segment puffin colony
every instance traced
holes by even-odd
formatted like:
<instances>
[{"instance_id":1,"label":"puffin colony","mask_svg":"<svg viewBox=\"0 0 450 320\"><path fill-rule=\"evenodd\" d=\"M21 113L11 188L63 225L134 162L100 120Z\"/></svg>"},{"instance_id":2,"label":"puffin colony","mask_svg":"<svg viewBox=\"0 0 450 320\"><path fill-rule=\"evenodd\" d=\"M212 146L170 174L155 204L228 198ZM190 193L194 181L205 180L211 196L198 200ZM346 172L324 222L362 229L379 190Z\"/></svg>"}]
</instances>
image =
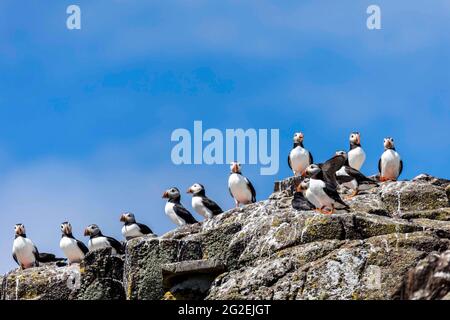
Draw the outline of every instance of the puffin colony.
<instances>
[{"instance_id":1,"label":"puffin colony","mask_svg":"<svg viewBox=\"0 0 450 320\"><path fill-rule=\"evenodd\" d=\"M317 163L311 151L304 144L305 137L303 133L298 132L293 135L293 146L288 156L287 163L296 178L294 187L295 191L292 201L292 208L299 211L314 210L321 214L330 214L349 211L349 207L345 201L367 190L392 181L396 181L403 171L403 162L395 147L394 138L386 137L383 142L384 149L378 161L378 174L373 177L367 177L360 171L366 160L366 154L362 148L360 132L352 132L349 138L349 151L336 151L332 157L324 162ZM104 234L96 223L89 225L84 231L84 236L89 237L88 246L74 237L71 224L66 221L61 224L60 229L61 236L60 247L66 258L58 258L53 254L40 252L31 239L27 237L25 225L21 223L16 224L12 251L14 259L21 269L36 267L41 263L55 262L60 266L80 263L88 252L104 248L111 248L113 254L124 254L124 243ZM234 156L235 140L237 140L238 159L245 159L245 140L249 140L250 150L250 163L258 163L258 158L254 155L259 154L259 163L269 166L262 169L261 174L270 174L273 170L278 171L278 140L279 134L277 130L271 130L271 152L268 154L267 131L244 130L227 130L226 137L227 161ZM201 122L194 122L194 163L223 164L223 136L219 130L209 129L203 133ZM228 182L228 190L237 208L257 202L256 190L248 177L243 175L242 164L238 161L231 161ZM182 226L200 223L181 202L181 191L176 187L171 187L164 192L162 197L167 200L165 207L165 214L177 226ZM206 220L212 219L225 211L216 202L207 196L206 187L197 181L186 190L191 196L191 206L199 216ZM191 154L191 135L186 129L176 129L171 140L179 142L172 151L172 160L176 163L192 163ZM126 212L121 215L119 220L123 223L122 234L126 241L143 236L157 237L149 227L137 221L134 213ZM203 151L202 140L211 142ZM341 194L348 194L345 198L341 198Z\"/></svg>"}]
</instances>

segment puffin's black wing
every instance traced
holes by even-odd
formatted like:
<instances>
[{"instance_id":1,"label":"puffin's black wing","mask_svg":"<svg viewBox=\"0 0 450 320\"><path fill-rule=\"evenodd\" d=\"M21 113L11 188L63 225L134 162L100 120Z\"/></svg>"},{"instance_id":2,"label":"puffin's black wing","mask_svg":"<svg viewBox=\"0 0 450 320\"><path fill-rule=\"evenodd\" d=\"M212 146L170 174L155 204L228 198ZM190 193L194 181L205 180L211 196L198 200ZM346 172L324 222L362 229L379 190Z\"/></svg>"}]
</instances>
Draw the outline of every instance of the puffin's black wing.
<instances>
[{"instance_id":1,"label":"puffin's black wing","mask_svg":"<svg viewBox=\"0 0 450 320\"><path fill-rule=\"evenodd\" d=\"M401 159L400 163L399 174L399 176L402 174L403 170L403 161Z\"/></svg>"},{"instance_id":2,"label":"puffin's black wing","mask_svg":"<svg viewBox=\"0 0 450 320\"><path fill-rule=\"evenodd\" d=\"M315 163L314 162L312 153L309 151L308 150L309 156L310 165L311 164Z\"/></svg>"},{"instance_id":3,"label":"puffin's black wing","mask_svg":"<svg viewBox=\"0 0 450 320\"><path fill-rule=\"evenodd\" d=\"M223 213L223 211L217 203L216 203L212 200L206 197L202 197L202 202L205 207L212 212L213 215L217 215Z\"/></svg>"},{"instance_id":4,"label":"puffin's black wing","mask_svg":"<svg viewBox=\"0 0 450 320\"><path fill-rule=\"evenodd\" d=\"M382 160L380 157L378 164L378 170L380 174L381 177L381 174Z\"/></svg>"},{"instance_id":5,"label":"puffin's black wing","mask_svg":"<svg viewBox=\"0 0 450 320\"><path fill-rule=\"evenodd\" d=\"M122 243L121 243L117 240L111 237L107 237L109 236L106 237L110 245L115 249L117 253L122 254L124 253L123 247Z\"/></svg>"},{"instance_id":6,"label":"puffin's black wing","mask_svg":"<svg viewBox=\"0 0 450 320\"><path fill-rule=\"evenodd\" d=\"M17 257L13 252L13 256L12 254L13 258L18 265L20 265L20 263L18 261Z\"/></svg>"},{"instance_id":7,"label":"puffin's black wing","mask_svg":"<svg viewBox=\"0 0 450 320\"><path fill-rule=\"evenodd\" d=\"M336 173L345 163L345 158L341 156L334 156L323 164L321 167L323 173L323 177L325 181L327 184L331 184L335 189L338 185L336 177Z\"/></svg>"},{"instance_id":8,"label":"puffin's black wing","mask_svg":"<svg viewBox=\"0 0 450 320\"><path fill-rule=\"evenodd\" d=\"M149 227L145 225L140 223L136 223L140 229L141 232L146 235L149 234L153 234L153 232Z\"/></svg>"},{"instance_id":9,"label":"puffin's black wing","mask_svg":"<svg viewBox=\"0 0 450 320\"><path fill-rule=\"evenodd\" d=\"M232 198L234 199L234 197L231 191L230 187L228 187L228 190Z\"/></svg>"},{"instance_id":10,"label":"puffin's black wing","mask_svg":"<svg viewBox=\"0 0 450 320\"><path fill-rule=\"evenodd\" d=\"M33 253L37 262L38 261L40 260L40 254L36 246L34 244L34 248Z\"/></svg>"},{"instance_id":11,"label":"puffin's black wing","mask_svg":"<svg viewBox=\"0 0 450 320\"><path fill-rule=\"evenodd\" d=\"M304 197L303 193L299 192L295 192L297 193L294 193L294 197L292 201L292 207L297 210L301 211L308 210L313 210L317 208Z\"/></svg>"},{"instance_id":12,"label":"puffin's black wing","mask_svg":"<svg viewBox=\"0 0 450 320\"><path fill-rule=\"evenodd\" d=\"M252 194L252 203L255 203L256 201L256 192L254 187L248 178L245 177L245 179L249 187Z\"/></svg>"},{"instance_id":13,"label":"puffin's black wing","mask_svg":"<svg viewBox=\"0 0 450 320\"><path fill-rule=\"evenodd\" d=\"M44 263L55 262L65 260L62 258L57 258L54 254L48 253L39 253L39 257L37 260L40 262Z\"/></svg>"},{"instance_id":14,"label":"puffin's black wing","mask_svg":"<svg viewBox=\"0 0 450 320\"><path fill-rule=\"evenodd\" d=\"M77 243L77 245L83 253L83 254L87 254L89 251L89 250L86 245L82 242L76 239L75 239Z\"/></svg>"},{"instance_id":15,"label":"puffin's black wing","mask_svg":"<svg viewBox=\"0 0 450 320\"><path fill-rule=\"evenodd\" d=\"M337 180L339 184L342 184L350 182L354 180L354 178L348 175L338 175L340 176L336 176Z\"/></svg>"},{"instance_id":16,"label":"puffin's black wing","mask_svg":"<svg viewBox=\"0 0 450 320\"><path fill-rule=\"evenodd\" d=\"M290 157L290 153L288 156L288 164L290 169L292 170L291 160Z\"/></svg>"},{"instance_id":17,"label":"puffin's black wing","mask_svg":"<svg viewBox=\"0 0 450 320\"><path fill-rule=\"evenodd\" d=\"M339 194L336 189L331 185L327 183L326 184L324 190L325 193L332 199L338 203L341 204L347 208L349 208L347 204L342 200Z\"/></svg>"},{"instance_id":18,"label":"puffin's black wing","mask_svg":"<svg viewBox=\"0 0 450 320\"><path fill-rule=\"evenodd\" d=\"M178 204L175 204L173 208L176 215L180 217L188 224L194 224L198 222L187 209L185 209L182 205Z\"/></svg>"},{"instance_id":19,"label":"puffin's black wing","mask_svg":"<svg viewBox=\"0 0 450 320\"><path fill-rule=\"evenodd\" d=\"M358 184L370 182L373 183L375 182L371 179L367 177L359 171L349 166L346 166L345 169L346 173L350 176L354 178L358 183Z\"/></svg>"}]
</instances>

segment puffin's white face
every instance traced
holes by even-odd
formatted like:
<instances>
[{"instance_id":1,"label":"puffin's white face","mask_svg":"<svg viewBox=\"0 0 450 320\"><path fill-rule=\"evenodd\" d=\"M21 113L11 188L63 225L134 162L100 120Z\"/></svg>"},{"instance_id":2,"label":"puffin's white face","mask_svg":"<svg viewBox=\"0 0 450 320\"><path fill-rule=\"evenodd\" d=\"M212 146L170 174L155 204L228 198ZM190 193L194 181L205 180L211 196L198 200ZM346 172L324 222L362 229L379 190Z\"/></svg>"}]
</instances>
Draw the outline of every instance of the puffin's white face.
<instances>
[{"instance_id":1,"label":"puffin's white face","mask_svg":"<svg viewBox=\"0 0 450 320\"><path fill-rule=\"evenodd\" d=\"M121 215L120 220L122 222L135 222L135 218L134 214L130 212L126 212Z\"/></svg>"},{"instance_id":2,"label":"puffin's white face","mask_svg":"<svg viewBox=\"0 0 450 320\"><path fill-rule=\"evenodd\" d=\"M321 170L319 166L315 164L311 164L305 169L304 176L309 176L309 177L314 175L320 171Z\"/></svg>"},{"instance_id":3,"label":"puffin's white face","mask_svg":"<svg viewBox=\"0 0 450 320\"><path fill-rule=\"evenodd\" d=\"M63 234L71 234L72 232L72 227L70 223L68 222L63 222L61 225L61 230Z\"/></svg>"},{"instance_id":4,"label":"puffin's white face","mask_svg":"<svg viewBox=\"0 0 450 320\"><path fill-rule=\"evenodd\" d=\"M348 156L347 153L348 152L343 151L338 151L334 154L337 156L341 156L345 158L346 160Z\"/></svg>"},{"instance_id":5,"label":"puffin's white face","mask_svg":"<svg viewBox=\"0 0 450 320\"><path fill-rule=\"evenodd\" d=\"M93 225L89 225L85 230L84 235L87 236L94 236L100 233L100 229L99 228L96 224L91 224Z\"/></svg>"},{"instance_id":6,"label":"puffin's white face","mask_svg":"<svg viewBox=\"0 0 450 320\"><path fill-rule=\"evenodd\" d=\"M203 187L203 186L197 183L196 183L190 187L187 192L190 193L195 194L200 192L205 189Z\"/></svg>"},{"instance_id":7,"label":"puffin's white face","mask_svg":"<svg viewBox=\"0 0 450 320\"><path fill-rule=\"evenodd\" d=\"M308 190L310 184L310 180L311 179L307 178L305 179L301 182L297 188L298 193L299 192L303 192L307 190Z\"/></svg>"},{"instance_id":8,"label":"puffin's white face","mask_svg":"<svg viewBox=\"0 0 450 320\"><path fill-rule=\"evenodd\" d=\"M304 138L304 136L302 132L299 132L294 134L294 138L293 139L295 143L299 143L303 142Z\"/></svg>"},{"instance_id":9,"label":"puffin's white face","mask_svg":"<svg viewBox=\"0 0 450 320\"><path fill-rule=\"evenodd\" d=\"M231 172L236 173L240 173L241 171L241 164L238 162L232 162L230 166Z\"/></svg>"},{"instance_id":10,"label":"puffin's white face","mask_svg":"<svg viewBox=\"0 0 450 320\"><path fill-rule=\"evenodd\" d=\"M26 234L25 226L24 225L20 223L21 224L17 224L14 226L15 234L18 235L22 235Z\"/></svg>"},{"instance_id":11,"label":"puffin's white face","mask_svg":"<svg viewBox=\"0 0 450 320\"><path fill-rule=\"evenodd\" d=\"M164 192L163 197L163 198L174 199L180 197L180 192L176 187L172 187Z\"/></svg>"},{"instance_id":12,"label":"puffin's white face","mask_svg":"<svg viewBox=\"0 0 450 320\"><path fill-rule=\"evenodd\" d=\"M359 145L360 143L360 134L359 132L355 132L350 135L350 142L354 144Z\"/></svg>"},{"instance_id":13,"label":"puffin's white face","mask_svg":"<svg viewBox=\"0 0 450 320\"><path fill-rule=\"evenodd\" d=\"M394 139L392 137L388 137L384 139L384 147L387 149L391 149L395 147L394 143Z\"/></svg>"}]
</instances>

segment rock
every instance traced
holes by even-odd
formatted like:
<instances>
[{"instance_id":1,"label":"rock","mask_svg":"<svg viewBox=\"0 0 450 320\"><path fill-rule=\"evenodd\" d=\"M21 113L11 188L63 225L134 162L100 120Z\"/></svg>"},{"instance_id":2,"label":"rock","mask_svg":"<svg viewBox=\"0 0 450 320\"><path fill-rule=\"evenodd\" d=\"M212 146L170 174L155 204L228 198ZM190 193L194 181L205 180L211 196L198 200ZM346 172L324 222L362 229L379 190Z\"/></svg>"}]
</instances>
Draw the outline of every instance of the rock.
<instances>
[{"instance_id":1,"label":"rock","mask_svg":"<svg viewBox=\"0 0 450 320\"><path fill-rule=\"evenodd\" d=\"M394 215L401 214L401 212L437 209L447 207L449 203L448 198L443 188L423 181L400 181L398 182L386 182L381 185L380 196L382 201L390 213Z\"/></svg>"},{"instance_id":2,"label":"rock","mask_svg":"<svg viewBox=\"0 0 450 320\"><path fill-rule=\"evenodd\" d=\"M77 298L80 300L121 300L125 299L124 289L122 280L123 270L123 258L119 256L113 255L110 248L103 249L88 253L80 266L81 276L81 286Z\"/></svg>"},{"instance_id":3,"label":"rock","mask_svg":"<svg viewBox=\"0 0 450 320\"><path fill-rule=\"evenodd\" d=\"M450 208L448 207L446 208L441 208L429 210L410 211L406 212L401 212L398 216L399 218L406 219L416 219L423 218L437 220L450 221Z\"/></svg>"},{"instance_id":4,"label":"rock","mask_svg":"<svg viewBox=\"0 0 450 320\"><path fill-rule=\"evenodd\" d=\"M79 266L63 267L58 267L54 264L44 264L39 267L22 270L17 269L10 272L2 278L1 287L1 300L71 300L76 299L79 287L80 271Z\"/></svg>"},{"instance_id":5,"label":"rock","mask_svg":"<svg viewBox=\"0 0 450 320\"><path fill-rule=\"evenodd\" d=\"M435 232L439 237L444 238L450 239L450 221L443 221L421 218L423 219L416 219L412 220L414 224L415 224L423 228L423 230L429 230Z\"/></svg>"},{"instance_id":6,"label":"rock","mask_svg":"<svg viewBox=\"0 0 450 320\"><path fill-rule=\"evenodd\" d=\"M441 254L433 253L418 263L416 267L409 271L405 278L402 286L396 296L397 299L420 300L434 300L439 299L448 300L450 296L450 251L447 251Z\"/></svg>"},{"instance_id":7,"label":"rock","mask_svg":"<svg viewBox=\"0 0 450 320\"><path fill-rule=\"evenodd\" d=\"M200 244L194 241L174 239L162 239L151 237L144 237L131 240L127 243L126 250L125 266L123 275L126 298L130 300L157 300L162 299L165 293L163 289L162 267L166 264L188 260L195 260L202 259L202 252Z\"/></svg>"},{"instance_id":8,"label":"rock","mask_svg":"<svg viewBox=\"0 0 450 320\"><path fill-rule=\"evenodd\" d=\"M214 260L198 260L194 261L187 261L163 265L162 267L163 283L164 291L169 292L172 299L181 300L203 300L206 296L210 288L212 283L217 276L225 272L226 268L222 263Z\"/></svg>"}]
</instances>

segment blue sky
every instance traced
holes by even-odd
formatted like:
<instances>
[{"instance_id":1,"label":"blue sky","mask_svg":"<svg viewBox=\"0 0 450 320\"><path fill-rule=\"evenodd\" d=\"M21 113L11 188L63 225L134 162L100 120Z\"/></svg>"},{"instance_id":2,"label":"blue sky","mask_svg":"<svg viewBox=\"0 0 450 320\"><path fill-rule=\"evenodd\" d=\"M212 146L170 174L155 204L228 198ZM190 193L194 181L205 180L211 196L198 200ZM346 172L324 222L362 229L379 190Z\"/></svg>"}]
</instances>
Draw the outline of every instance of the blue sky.
<instances>
[{"instance_id":1,"label":"blue sky","mask_svg":"<svg viewBox=\"0 0 450 320\"><path fill-rule=\"evenodd\" d=\"M196 181L206 185L208 194L227 209L234 204L227 191L228 166L175 166L170 162L171 132L177 128L192 128L194 120L202 120L205 128L280 128L280 172L275 176L259 176L259 166L244 166L244 172L254 183L260 200L272 193L273 181L290 175L286 162L293 131L305 132L305 143L319 161L326 160L336 149L347 149L349 132L360 130L368 158L363 171L368 174L375 173L384 136L394 136L405 163L404 179L424 172L448 178L450 101L450 3L444 0L422 1L224 1L190 0L178 1L101 0L93 1L47 1L3 0L0 4L0 273L15 267L11 255L14 223L23 222L29 235L41 250L59 253L59 223L66 220L72 221L76 237L82 239L83 227L97 222L106 234L121 238L119 216L122 211L129 210L160 234L174 228L163 212L162 192L172 185L184 190ZM366 27L366 8L373 3L381 5L383 30L370 32ZM66 27L66 7L77 3L82 9L82 30L69 31ZM183 201L190 209L190 199L184 195Z\"/></svg>"}]
</instances>

